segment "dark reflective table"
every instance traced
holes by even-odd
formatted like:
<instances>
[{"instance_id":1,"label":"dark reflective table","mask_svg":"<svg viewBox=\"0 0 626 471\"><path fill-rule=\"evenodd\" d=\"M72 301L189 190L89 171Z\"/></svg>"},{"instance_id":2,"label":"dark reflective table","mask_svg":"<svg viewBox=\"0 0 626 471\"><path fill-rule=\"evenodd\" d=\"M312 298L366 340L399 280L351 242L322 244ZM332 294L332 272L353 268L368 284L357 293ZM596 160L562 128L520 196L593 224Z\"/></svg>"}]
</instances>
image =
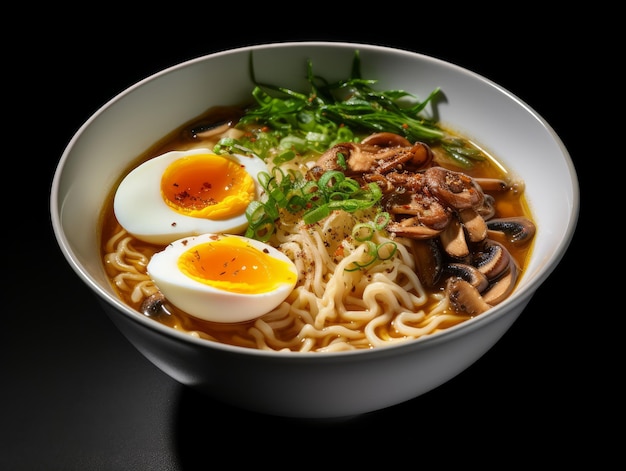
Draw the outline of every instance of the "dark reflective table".
<instances>
[{"instance_id":1,"label":"dark reflective table","mask_svg":"<svg viewBox=\"0 0 626 471\"><path fill-rule=\"evenodd\" d=\"M89 116L120 91L167 66L219 50L253 43L208 32L180 30L161 36L135 31L100 30L71 24L64 38L53 34L41 39L55 65L42 71L26 57L23 73L42 78L40 86L26 86L22 95L31 99L30 121L22 124L21 152L33 152L46 169L38 174L38 199L28 215L17 211L29 230L15 233L5 264L4 300L0 328L0 469L118 470L123 469L175 470L251 464L282 468L310 465L321 468L334 464L333 455L347 466L365 466L374 456L394 466L402 462L419 465L427 455L446 462L462 450L467 460L483 464L494 460L494 449L533 463L542 452L553 458L589 449L575 447L593 428L597 412L586 406L590 392L602 381L589 347L581 347L581 328L589 300L576 294L577 287L570 284L584 256L580 229L587 223L584 195L588 175L580 174L582 201L579 229L565 258L501 341L469 369L431 392L395 407L344 420L316 421L271 417L236 409L203 397L170 379L136 351L116 329L62 257L50 230L47 197L54 168L70 138ZM308 39L325 39L375 43L409 49L444 59L479 73L511 91L542 115L562 138L577 166L582 166L591 143L580 140L575 100L593 93L573 52L582 41L573 26L557 44L541 31L501 24L476 34L456 36L456 42L443 42L434 35L394 40L347 34L322 35L313 28L307 33L295 27L258 38L262 42Z\"/></svg>"}]
</instances>

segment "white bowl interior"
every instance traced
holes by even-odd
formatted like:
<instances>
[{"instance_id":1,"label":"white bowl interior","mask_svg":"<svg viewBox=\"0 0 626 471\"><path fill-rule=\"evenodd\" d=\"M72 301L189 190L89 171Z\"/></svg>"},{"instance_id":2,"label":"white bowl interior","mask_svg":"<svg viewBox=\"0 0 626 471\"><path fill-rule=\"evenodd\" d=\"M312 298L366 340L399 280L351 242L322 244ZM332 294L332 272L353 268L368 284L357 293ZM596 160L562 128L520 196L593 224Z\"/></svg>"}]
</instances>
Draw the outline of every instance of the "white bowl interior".
<instances>
[{"instance_id":1,"label":"white bowl interior","mask_svg":"<svg viewBox=\"0 0 626 471\"><path fill-rule=\"evenodd\" d=\"M565 252L575 228L578 210L578 190L576 174L566 149L549 125L529 107L507 91L486 79L462 68L416 53L363 44L314 42L310 43L285 43L247 47L198 58L170 68L141 81L107 103L80 128L62 155L52 186L51 205L52 223L61 249L72 267L84 281L107 302L157 329L163 327L131 310L118 300L105 275L100 257L97 233L99 214L105 199L127 165L163 136L213 106L238 103L249 98L252 88L248 68L249 53L254 51L256 78L260 81L307 91L306 60L312 60L314 72L331 80L349 76L354 50L360 50L363 77L380 79L376 86L382 89L403 89L425 99L435 87L440 87L446 98L436 106L438 119L476 141L502 161L505 167L525 181L528 199L538 227L532 259L513 298L532 293L551 272Z\"/></svg>"}]
</instances>

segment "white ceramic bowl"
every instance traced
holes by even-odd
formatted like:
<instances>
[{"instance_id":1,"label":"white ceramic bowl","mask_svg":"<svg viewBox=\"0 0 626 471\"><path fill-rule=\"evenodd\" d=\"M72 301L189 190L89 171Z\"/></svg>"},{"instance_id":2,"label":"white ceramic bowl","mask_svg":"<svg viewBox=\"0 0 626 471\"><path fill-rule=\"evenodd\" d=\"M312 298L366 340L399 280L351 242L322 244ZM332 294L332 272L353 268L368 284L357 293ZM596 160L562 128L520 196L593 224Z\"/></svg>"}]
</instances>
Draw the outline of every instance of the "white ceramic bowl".
<instances>
[{"instance_id":1,"label":"white ceramic bowl","mask_svg":"<svg viewBox=\"0 0 626 471\"><path fill-rule=\"evenodd\" d=\"M289 417L330 418L366 413L409 400L437 387L463 371L490 349L516 320L533 295L558 264L567 249L577 222L579 199L577 177L567 150L549 125L536 112L505 89L472 72L446 62L412 52L364 44L313 42L296 42L253 46L211 54L168 68L132 86L101 107L74 135L61 158L53 180L50 203L53 228L64 257L84 283L95 293L109 317L141 353L172 378L223 401L253 411ZM249 98L252 86L248 73L249 52L254 50L257 79L306 91L302 65L311 58L316 73L330 79L345 78L356 48L360 51L363 77L377 79L380 89L403 89L425 98L436 86L442 89L447 99L438 105L439 119L487 147L511 170L525 181L528 200L538 228L532 257L520 283L509 299L482 315L443 332L392 347L337 353L309 354L267 352L228 346L202 340L172 330L127 307L114 293L105 274L99 252L97 233L98 217L107 194L128 164L164 135L213 106L238 102Z\"/></svg>"}]
</instances>

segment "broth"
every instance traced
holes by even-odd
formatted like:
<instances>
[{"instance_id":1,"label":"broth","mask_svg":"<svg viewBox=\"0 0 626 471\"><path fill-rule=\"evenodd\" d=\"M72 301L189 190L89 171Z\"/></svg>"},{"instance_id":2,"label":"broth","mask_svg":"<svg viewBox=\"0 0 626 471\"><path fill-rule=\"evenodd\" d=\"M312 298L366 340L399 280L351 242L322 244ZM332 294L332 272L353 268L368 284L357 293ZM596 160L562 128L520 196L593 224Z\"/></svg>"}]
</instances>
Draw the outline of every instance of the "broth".
<instances>
[{"instance_id":1,"label":"broth","mask_svg":"<svg viewBox=\"0 0 626 471\"><path fill-rule=\"evenodd\" d=\"M302 332L313 329L305 326L316 323L308 318L309 313L322 309L325 301L317 307L306 307L302 298L297 301L298 307L291 310L285 305L268 316L245 323L223 324L204 321L183 312L167 303L157 312L145 312L144 302L155 290L146 274L146 262L153 253L163 250L165 246L143 242L124 233L116 218L112 204L116 188L113 188L104 206L101 219L101 247L103 260L112 285L121 299L132 308L151 316L157 322L204 339L245 347L289 351L324 351L372 348L387 341L391 343L407 340L442 330L471 318L475 314L455 311L445 297L445 282L439 281L429 288L422 283L425 295L420 307L413 312L403 312L403 321L379 323L374 329L378 343L360 337L351 340L349 329L362 333L366 331L366 322L360 318L360 312L368 312L359 299L346 295L342 309L347 317L333 320L333 314L327 314L326 320L315 327L315 333L308 337ZM186 150L200 147L212 149L222 137L233 132L235 124L244 111L244 107L234 106L213 107L205 114L182 126L164 138L143 154L129 167L128 171L144 161L172 150ZM523 182L516 180L497 160L483 151L487 158L479 162L470 169L461 169L448 159L440 146L435 144L431 146L436 165L477 178L499 179L508 183L505 191L484 191L493 197L496 218L523 217L532 221L532 216L524 194ZM491 236L506 247L517 265L519 272L523 275L533 243L515 244L502 235L492 232ZM381 274L374 271L366 275L369 279L350 282L355 293L364 292ZM212 123L226 123L215 135L196 131L214 127ZM119 267L119 262L111 263L113 252L128 268L128 274L124 275ZM301 155L301 165L316 159L318 155ZM384 306L393 302L378 294L379 303ZM399 284L408 283L409 275L399 275ZM120 244L124 239L124 254L120 255ZM326 272L324 281L332 275ZM420 298L420 294L414 292L413 297ZM448 129L449 135L457 135ZM411 248L411 241L405 247Z\"/></svg>"}]
</instances>

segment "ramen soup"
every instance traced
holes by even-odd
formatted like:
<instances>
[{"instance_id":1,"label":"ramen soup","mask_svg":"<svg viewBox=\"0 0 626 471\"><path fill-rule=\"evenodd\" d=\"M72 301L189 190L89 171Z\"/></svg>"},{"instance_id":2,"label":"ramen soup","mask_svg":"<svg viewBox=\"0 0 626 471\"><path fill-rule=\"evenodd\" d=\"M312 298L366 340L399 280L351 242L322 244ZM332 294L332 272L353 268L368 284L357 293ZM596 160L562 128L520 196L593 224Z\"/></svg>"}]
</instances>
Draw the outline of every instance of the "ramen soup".
<instances>
[{"instance_id":1,"label":"ramen soup","mask_svg":"<svg viewBox=\"0 0 626 471\"><path fill-rule=\"evenodd\" d=\"M339 125L336 140L307 146L291 134L280 141L262 118L246 119L250 106L216 107L162 139L129 167L107 199L101 218L101 256L113 287L126 304L158 322L203 339L249 348L290 352L323 352L373 348L405 342L455 326L494 307L509 296L524 272L531 250L535 227L524 193L524 182L516 178L493 156L467 138L437 124L437 138L412 139L406 133ZM267 301L255 318L246 319L245 313ZM279 264L259 262L260 253ZM167 265L163 254L173 252ZM219 321L207 314L218 311ZM209 234L200 244L199 234ZM276 248L277 255L262 247ZM158 270L155 258L163 259ZM249 241L259 242L258 250Z\"/></svg>"}]
</instances>

